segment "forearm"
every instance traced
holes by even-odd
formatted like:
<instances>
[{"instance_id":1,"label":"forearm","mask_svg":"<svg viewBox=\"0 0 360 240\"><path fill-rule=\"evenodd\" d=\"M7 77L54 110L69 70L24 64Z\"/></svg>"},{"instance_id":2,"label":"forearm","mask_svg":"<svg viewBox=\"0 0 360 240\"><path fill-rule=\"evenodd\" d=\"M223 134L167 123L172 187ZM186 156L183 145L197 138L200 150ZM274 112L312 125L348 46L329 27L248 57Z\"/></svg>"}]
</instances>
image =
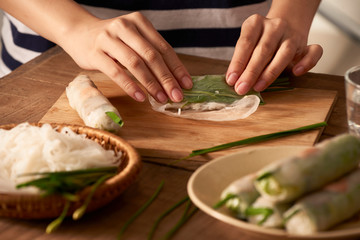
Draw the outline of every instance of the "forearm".
<instances>
[{"instance_id":1,"label":"forearm","mask_svg":"<svg viewBox=\"0 0 360 240\"><path fill-rule=\"evenodd\" d=\"M320 0L273 0L271 7L267 15L268 18L281 18L287 21L292 28L296 29L302 33L306 37L307 37L312 21L320 3Z\"/></svg>"},{"instance_id":2,"label":"forearm","mask_svg":"<svg viewBox=\"0 0 360 240\"><path fill-rule=\"evenodd\" d=\"M42 36L49 40L61 45L67 36L78 29L85 28L87 23L98 20L78 4L71 0L0 0L0 8L14 17Z\"/></svg>"}]
</instances>

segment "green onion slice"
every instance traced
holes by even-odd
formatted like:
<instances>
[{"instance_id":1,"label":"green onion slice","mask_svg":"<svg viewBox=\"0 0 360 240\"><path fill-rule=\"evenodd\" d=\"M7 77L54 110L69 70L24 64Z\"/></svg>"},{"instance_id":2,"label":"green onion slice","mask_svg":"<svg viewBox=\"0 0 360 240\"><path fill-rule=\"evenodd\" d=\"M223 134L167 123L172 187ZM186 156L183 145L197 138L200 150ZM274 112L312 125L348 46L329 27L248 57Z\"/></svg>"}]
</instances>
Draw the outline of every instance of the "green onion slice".
<instances>
[{"instance_id":1,"label":"green onion slice","mask_svg":"<svg viewBox=\"0 0 360 240\"><path fill-rule=\"evenodd\" d=\"M105 113L114 121L112 122L114 122L120 126L121 128L124 124L124 123L122 119L114 112L109 111Z\"/></svg>"}]
</instances>

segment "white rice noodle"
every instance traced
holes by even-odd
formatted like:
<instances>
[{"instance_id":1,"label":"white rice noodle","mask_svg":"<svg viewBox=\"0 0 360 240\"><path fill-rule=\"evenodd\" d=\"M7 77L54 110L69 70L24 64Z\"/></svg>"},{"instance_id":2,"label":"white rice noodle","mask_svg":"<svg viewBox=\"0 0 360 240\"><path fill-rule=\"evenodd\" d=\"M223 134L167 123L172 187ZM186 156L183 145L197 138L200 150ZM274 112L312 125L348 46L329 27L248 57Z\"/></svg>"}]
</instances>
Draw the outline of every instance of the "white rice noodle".
<instances>
[{"instance_id":1,"label":"white rice noodle","mask_svg":"<svg viewBox=\"0 0 360 240\"><path fill-rule=\"evenodd\" d=\"M21 191L28 192L34 192L34 189L26 188L17 190L16 185L39 177L38 176L24 177L19 177L19 175L30 173L61 171L67 171L99 167L114 166L118 166L120 162L121 151L116 156L114 151L110 150L106 150L97 143L87 138L83 135L78 135L68 128L63 128L59 133L48 124L45 124L41 127L33 126L27 123L22 123L10 130L6 130L0 129L0 192L17 192Z\"/></svg>"},{"instance_id":2,"label":"white rice noodle","mask_svg":"<svg viewBox=\"0 0 360 240\"><path fill-rule=\"evenodd\" d=\"M155 99L150 96L148 101L151 103L153 110L172 116L185 118L198 120L221 121L231 121L246 118L256 111L259 105L260 101L259 97L252 95L248 95L239 100L236 101L231 104L226 104L213 102L205 103L195 103L187 105L185 109L180 109L184 103L170 103L164 104L158 103Z\"/></svg>"}]
</instances>

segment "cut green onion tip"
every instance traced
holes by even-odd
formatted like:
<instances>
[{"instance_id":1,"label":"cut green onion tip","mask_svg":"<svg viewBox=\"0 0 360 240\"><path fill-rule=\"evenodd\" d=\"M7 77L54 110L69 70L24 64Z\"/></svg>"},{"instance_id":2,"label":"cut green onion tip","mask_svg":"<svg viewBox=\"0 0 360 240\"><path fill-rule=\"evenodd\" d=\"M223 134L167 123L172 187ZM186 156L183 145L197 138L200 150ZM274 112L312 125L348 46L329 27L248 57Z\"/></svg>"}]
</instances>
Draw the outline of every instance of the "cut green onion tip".
<instances>
[{"instance_id":1,"label":"cut green onion tip","mask_svg":"<svg viewBox=\"0 0 360 240\"><path fill-rule=\"evenodd\" d=\"M112 112L110 111L105 113L117 124L121 127L125 124L124 123L122 119L114 112Z\"/></svg>"}]
</instances>

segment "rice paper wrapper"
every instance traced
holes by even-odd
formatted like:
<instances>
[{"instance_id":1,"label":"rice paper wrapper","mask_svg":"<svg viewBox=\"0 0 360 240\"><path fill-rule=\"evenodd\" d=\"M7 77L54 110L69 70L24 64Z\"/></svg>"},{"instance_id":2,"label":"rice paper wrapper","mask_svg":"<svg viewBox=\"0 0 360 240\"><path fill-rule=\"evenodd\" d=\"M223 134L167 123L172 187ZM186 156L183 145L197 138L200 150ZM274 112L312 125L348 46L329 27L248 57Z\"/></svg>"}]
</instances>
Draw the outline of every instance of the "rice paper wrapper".
<instances>
[{"instance_id":1,"label":"rice paper wrapper","mask_svg":"<svg viewBox=\"0 0 360 240\"><path fill-rule=\"evenodd\" d=\"M253 209L267 209L271 210L271 214L268 215L270 216L265 216L262 214L256 214L248 216L248 220L250 223L259 225L264 227L271 228L282 228L284 223L283 214L286 210L290 208L291 204L289 203L277 203L270 201L267 199L263 197L259 197L253 204L251 207Z\"/></svg>"},{"instance_id":2,"label":"rice paper wrapper","mask_svg":"<svg viewBox=\"0 0 360 240\"><path fill-rule=\"evenodd\" d=\"M185 110L180 110L174 111L173 103L161 104L157 102L153 97L149 97L149 101L151 105L153 110L163 113L170 116L177 117L199 120L218 121L231 121L246 118L255 112L259 106L260 100L257 96L253 95L243 97L242 99L236 101L231 104L221 104L211 103L201 104L204 106L198 107L200 103L196 104L193 109ZM217 108L213 108L212 105L217 106ZM176 109L180 109L180 105L179 107Z\"/></svg>"},{"instance_id":3,"label":"rice paper wrapper","mask_svg":"<svg viewBox=\"0 0 360 240\"><path fill-rule=\"evenodd\" d=\"M201 76L192 76L193 86L191 89L183 89L184 97L183 102L177 103L170 102L162 105L150 96L149 101L154 110L171 116L198 120L221 121L229 121L246 118L256 111L261 101L260 93L251 90L247 95L238 95L233 88L226 83L224 75L205 75Z\"/></svg>"},{"instance_id":4,"label":"rice paper wrapper","mask_svg":"<svg viewBox=\"0 0 360 240\"><path fill-rule=\"evenodd\" d=\"M242 177L234 181L225 188L221 194L220 200L224 200L229 196L234 196L227 201L225 205L232 213L236 215L237 218L244 219L246 218L245 213L246 209L251 206L251 204L260 196L255 187L253 183L255 178L255 174L251 174Z\"/></svg>"},{"instance_id":5,"label":"rice paper wrapper","mask_svg":"<svg viewBox=\"0 0 360 240\"><path fill-rule=\"evenodd\" d=\"M286 219L286 228L288 232L292 234L305 235L313 234L317 232L326 230L348 219L358 212L360 211L360 169L357 169L344 177L328 185L322 189L299 199L295 204L295 205L285 212L284 216Z\"/></svg>"}]
</instances>

